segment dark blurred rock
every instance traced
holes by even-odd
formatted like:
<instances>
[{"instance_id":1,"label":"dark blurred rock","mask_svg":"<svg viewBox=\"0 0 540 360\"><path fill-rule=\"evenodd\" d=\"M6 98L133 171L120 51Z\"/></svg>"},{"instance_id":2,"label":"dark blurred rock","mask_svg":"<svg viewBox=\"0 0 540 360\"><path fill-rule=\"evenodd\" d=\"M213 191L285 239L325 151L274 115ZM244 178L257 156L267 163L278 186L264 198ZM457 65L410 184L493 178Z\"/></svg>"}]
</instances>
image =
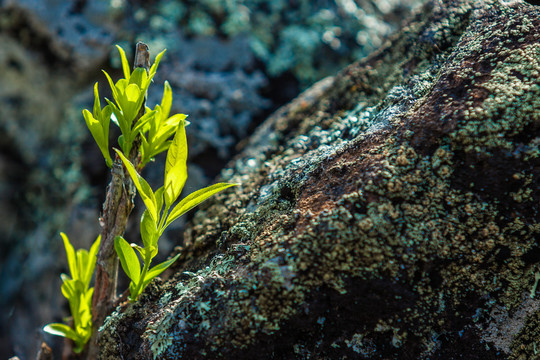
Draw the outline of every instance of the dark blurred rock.
<instances>
[{"instance_id":1,"label":"dark blurred rock","mask_svg":"<svg viewBox=\"0 0 540 360\"><path fill-rule=\"evenodd\" d=\"M80 71L87 71L101 65L108 55L114 38L110 32L116 28L110 13L114 10L108 1L52 1L30 0L4 0L0 12L3 30L15 36L28 48L33 48L47 51L49 60L60 60L69 64Z\"/></svg>"},{"instance_id":2,"label":"dark blurred rock","mask_svg":"<svg viewBox=\"0 0 540 360\"><path fill-rule=\"evenodd\" d=\"M357 358L366 359L533 359L539 339L539 294L530 295L540 256L540 112L540 8L518 1L433 1L423 8L402 32L370 57L321 82L269 118L246 143L242 153L221 173L224 179L242 184L204 204L184 233L187 246L166 283L153 282L138 303L119 307L103 327L100 343L102 359L174 359L178 358L287 359Z\"/></svg>"}]
</instances>

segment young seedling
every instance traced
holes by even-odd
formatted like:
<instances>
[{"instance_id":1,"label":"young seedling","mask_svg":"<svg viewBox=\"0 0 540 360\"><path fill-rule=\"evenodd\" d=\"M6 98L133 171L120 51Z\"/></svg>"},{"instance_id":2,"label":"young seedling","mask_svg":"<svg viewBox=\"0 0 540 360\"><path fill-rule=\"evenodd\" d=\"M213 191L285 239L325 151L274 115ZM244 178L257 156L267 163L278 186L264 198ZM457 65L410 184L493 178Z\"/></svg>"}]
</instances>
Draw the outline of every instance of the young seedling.
<instances>
[{"instance_id":1,"label":"young seedling","mask_svg":"<svg viewBox=\"0 0 540 360\"><path fill-rule=\"evenodd\" d=\"M114 306L116 298L116 278L118 263L115 252L118 256L122 267L130 279L130 301L135 301L150 282L178 259L179 255L152 267L151 263L158 252L158 241L167 227L176 219L213 195L236 184L219 183L194 192L177 202L187 178L187 145L185 128L189 123L183 113L170 116L172 101L172 91L169 83L165 82L161 103L152 109L146 107L146 95L165 50L156 56L154 63L150 67L148 47L145 43L137 43L134 69L131 73L124 50L117 46L121 59L124 77L116 82L104 71L113 95L113 101L106 99L107 105L101 109L97 82L94 87L94 103L92 111L83 110L84 119L112 174L100 222L103 228L101 233L89 252L78 250L76 254L66 236L62 233L72 278L62 274L62 292L69 301L74 327L59 323L49 324L43 329L49 333L70 338L75 342L75 352L80 353L90 339L92 344L85 353L87 359L97 358L97 330ZM141 235L143 246L128 243L122 236L132 207L136 188L146 207L141 219ZM154 192L139 173L156 155L167 150L167 154L163 186ZM111 157L109 145L109 126L111 121L120 128L121 134L118 139L120 150L113 148L117 156ZM95 291L88 284L96 267ZM135 250L141 255L142 266Z\"/></svg>"},{"instance_id":2,"label":"young seedling","mask_svg":"<svg viewBox=\"0 0 540 360\"><path fill-rule=\"evenodd\" d=\"M164 178L164 185L154 192L145 180L137 172L133 164L119 150L115 149L116 153L121 158L133 181L146 207L141 219L141 236L144 247L134 244L130 244L121 236L115 237L115 249L119 257L123 269L131 280L130 287L130 300L135 301L151 280L163 272L178 258L180 254L171 259L150 268L151 262L158 252L158 241L165 230L172 222L213 195L236 184L220 183L195 191L180 201L171 209L178 199L182 191L187 178L187 142L183 120L177 128L176 133L167 154ZM138 251L143 261L142 270L139 259L134 249Z\"/></svg>"},{"instance_id":3,"label":"young seedling","mask_svg":"<svg viewBox=\"0 0 540 360\"><path fill-rule=\"evenodd\" d=\"M93 288L89 286L94 270L96 263L96 257L100 242L100 236L96 239L89 252L83 248L75 251L68 238L64 233L61 233L68 261L71 277L65 274L61 274L61 278L63 282L61 287L62 293L69 303L72 317L71 321L74 326L70 326L62 323L52 323L45 326L43 330L51 334L69 338L75 343L74 352L79 353L83 350L92 333L92 318L91 311Z\"/></svg>"}]
</instances>

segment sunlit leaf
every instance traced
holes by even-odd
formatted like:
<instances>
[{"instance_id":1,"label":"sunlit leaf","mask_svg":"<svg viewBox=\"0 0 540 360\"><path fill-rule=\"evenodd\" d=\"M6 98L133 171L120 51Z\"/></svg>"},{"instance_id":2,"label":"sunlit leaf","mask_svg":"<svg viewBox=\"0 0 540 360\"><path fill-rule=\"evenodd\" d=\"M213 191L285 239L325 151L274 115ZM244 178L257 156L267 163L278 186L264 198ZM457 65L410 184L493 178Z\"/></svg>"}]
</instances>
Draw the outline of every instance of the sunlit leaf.
<instances>
[{"instance_id":1,"label":"sunlit leaf","mask_svg":"<svg viewBox=\"0 0 540 360\"><path fill-rule=\"evenodd\" d=\"M155 246L154 242L158 243L157 242L157 224L152 218L152 217L148 211L149 210L145 210L141 218L140 228L142 241L145 247L151 246Z\"/></svg>"},{"instance_id":2,"label":"sunlit leaf","mask_svg":"<svg viewBox=\"0 0 540 360\"><path fill-rule=\"evenodd\" d=\"M85 284L86 287L88 287L90 283L91 278L95 268L97 258L97 254L98 252L101 239L101 235L99 235L92 245L89 252L88 257L88 261L85 268L85 273L82 279Z\"/></svg>"},{"instance_id":3,"label":"sunlit leaf","mask_svg":"<svg viewBox=\"0 0 540 360\"><path fill-rule=\"evenodd\" d=\"M160 212L163 206L163 199L164 187L162 186L155 191L155 196L157 207L160 210ZM164 216L165 216L165 214L161 215Z\"/></svg>"},{"instance_id":4,"label":"sunlit leaf","mask_svg":"<svg viewBox=\"0 0 540 360\"><path fill-rule=\"evenodd\" d=\"M182 123L180 123L177 129L176 134L169 148L167 155L165 167L165 174L164 185L165 191L164 196L166 205L170 205L178 199L186 181L187 177L187 165L186 165L188 153L185 129Z\"/></svg>"},{"instance_id":5,"label":"sunlit leaf","mask_svg":"<svg viewBox=\"0 0 540 360\"><path fill-rule=\"evenodd\" d=\"M134 250L127 241L120 236L116 236L114 243L114 246L122 267L127 276L136 284L139 280L140 276L140 263L138 258Z\"/></svg>"},{"instance_id":6,"label":"sunlit leaf","mask_svg":"<svg viewBox=\"0 0 540 360\"><path fill-rule=\"evenodd\" d=\"M75 279L69 279L71 280L64 281L61 287L62 294L63 294L65 298L69 300L77 296L78 292L76 286L75 287L76 281Z\"/></svg>"},{"instance_id":7,"label":"sunlit leaf","mask_svg":"<svg viewBox=\"0 0 540 360\"><path fill-rule=\"evenodd\" d=\"M144 88L147 81L148 76L145 68L139 67L138 67L134 69L132 74L130 80L129 79L130 84L136 84L139 88L143 89Z\"/></svg>"},{"instance_id":8,"label":"sunlit leaf","mask_svg":"<svg viewBox=\"0 0 540 360\"><path fill-rule=\"evenodd\" d=\"M136 84L129 84L125 90L125 97L121 100L123 100L123 110L125 118L127 123L131 126L133 122L139 111L140 106L139 103L139 99L142 95L141 90Z\"/></svg>"},{"instance_id":9,"label":"sunlit leaf","mask_svg":"<svg viewBox=\"0 0 540 360\"><path fill-rule=\"evenodd\" d=\"M109 167L112 163L112 159L110 157L108 146L108 129L109 123L107 120L105 123L101 122L93 117L93 116L88 110L84 109L83 114L86 124L92 135L101 152L104 157L106 162ZM101 113L100 111L100 115L106 115L106 112ZM108 112L110 108L106 107Z\"/></svg>"},{"instance_id":10,"label":"sunlit leaf","mask_svg":"<svg viewBox=\"0 0 540 360\"><path fill-rule=\"evenodd\" d=\"M121 110L113 103L108 99L106 97L105 99L110 106L116 118L116 122L115 123L120 127L122 134L129 134L131 130L130 125L126 121L124 116Z\"/></svg>"},{"instance_id":11,"label":"sunlit leaf","mask_svg":"<svg viewBox=\"0 0 540 360\"><path fill-rule=\"evenodd\" d=\"M233 186L237 186L237 184L225 183L218 183L208 187L198 190L192 193L180 201L173 209L170 213L168 217L162 230L166 228L169 224L193 208L206 200L217 193L226 189Z\"/></svg>"},{"instance_id":12,"label":"sunlit leaf","mask_svg":"<svg viewBox=\"0 0 540 360\"><path fill-rule=\"evenodd\" d=\"M162 115L164 119L168 118L171 109L172 103L172 90L170 85L168 81L164 81L164 90L162 99L161 103Z\"/></svg>"},{"instance_id":13,"label":"sunlit leaf","mask_svg":"<svg viewBox=\"0 0 540 360\"><path fill-rule=\"evenodd\" d=\"M162 152L166 151L170 146L170 145L172 142L172 140L168 140L162 143L154 149L153 148L152 156L150 157L154 157Z\"/></svg>"},{"instance_id":14,"label":"sunlit leaf","mask_svg":"<svg viewBox=\"0 0 540 360\"><path fill-rule=\"evenodd\" d=\"M136 187L142 199L154 221L157 223L158 219L156 200L153 192L151 188L148 184L138 173L133 165L118 149L114 149L119 156L122 160Z\"/></svg>"},{"instance_id":15,"label":"sunlit leaf","mask_svg":"<svg viewBox=\"0 0 540 360\"><path fill-rule=\"evenodd\" d=\"M138 120L133 129L133 133L138 134L136 133L140 132L147 123L153 121L153 119L156 113L155 111L151 111L146 113Z\"/></svg>"},{"instance_id":16,"label":"sunlit leaf","mask_svg":"<svg viewBox=\"0 0 540 360\"><path fill-rule=\"evenodd\" d=\"M65 337L71 339L75 341L79 340L80 336L71 328L67 325L59 323L53 323L46 325L42 330L50 334Z\"/></svg>"},{"instance_id":17,"label":"sunlit leaf","mask_svg":"<svg viewBox=\"0 0 540 360\"><path fill-rule=\"evenodd\" d=\"M86 265L88 262L88 251L84 249L79 249L76 251L77 265L77 271L79 275L79 279L84 283L85 275ZM86 287L85 285L83 290L83 292Z\"/></svg>"},{"instance_id":18,"label":"sunlit leaf","mask_svg":"<svg viewBox=\"0 0 540 360\"><path fill-rule=\"evenodd\" d=\"M116 45L121 57L122 66L124 75L124 78L128 80L130 79L130 73L128 60L127 60L125 52L119 45Z\"/></svg>"},{"instance_id":19,"label":"sunlit leaf","mask_svg":"<svg viewBox=\"0 0 540 360\"><path fill-rule=\"evenodd\" d=\"M162 57L166 51L166 49L165 49L157 55L153 64L150 69L148 78L148 82L150 82L157 70L157 68Z\"/></svg>"},{"instance_id":20,"label":"sunlit leaf","mask_svg":"<svg viewBox=\"0 0 540 360\"><path fill-rule=\"evenodd\" d=\"M97 119L99 119L101 116L101 108L99 99L98 86L98 82L96 82L94 86L94 97L93 116Z\"/></svg>"},{"instance_id":21,"label":"sunlit leaf","mask_svg":"<svg viewBox=\"0 0 540 360\"><path fill-rule=\"evenodd\" d=\"M77 271L77 262L76 258L75 251L68 238L66 234L62 232L60 234L63 240L69 267L71 276L74 279L78 279L79 275Z\"/></svg>"},{"instance_id":22,"label":"sunlit leaf","mask_svg":"<svg viewBox=\"0 0 540 360\"><path fill-rule=\"evenodd\" d=\"M116 100L119 96L118 95L118 92L114 83L109 75L106 71L102 70L106 77L109 83L111 90L113 92L113 96Z\"/></svg>"},{"instance_id":23,"label":"sunlit leaf","mask_svg":"<svg viewBox=\"0 0 540 360\"><path fill-rule=\"evenodd\" d=\"M177 254L175 257L159 264L149 270L146 275L143 281L143 286L141 287L145 288L148 284L153 279L158 276L170 266L178 259L181 254Z\"/></svg>"}]
</instances>

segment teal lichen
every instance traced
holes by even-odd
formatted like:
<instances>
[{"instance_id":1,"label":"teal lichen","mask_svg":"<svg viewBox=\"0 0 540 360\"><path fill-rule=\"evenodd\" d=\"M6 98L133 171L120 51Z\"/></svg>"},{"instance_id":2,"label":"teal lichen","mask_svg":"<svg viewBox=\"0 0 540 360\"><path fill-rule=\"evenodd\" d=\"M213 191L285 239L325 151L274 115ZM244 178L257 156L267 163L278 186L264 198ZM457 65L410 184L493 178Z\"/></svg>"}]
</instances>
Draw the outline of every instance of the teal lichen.
<instances>
[{"instance_id":1,"label":"teal lichen","mask_svg":"<svg viewBox=\"0 0 540 360\"><path fill-rule=\"evenodd\" d=\"M337 1L322 5L305 0L292 4L282 1L251 0L247 1L201 1L187 4L162 0L154 11L140 9L137 18L141 20L147 20L155 31L170 31L175 24L181 24L188 36L223 36L231 38L237 36L247 36L253 54L265 64L270 76L278 76L286 72L291 72L306 85L336 71L347 63L365 56L380 46L386 37L396 29L401 15L409 11L421 2L413 0L389 2L385 1L373 1L365 2L362 8L352 1ZM384 14L384 21L379 14Z\"/></svg>"}]
</instances>

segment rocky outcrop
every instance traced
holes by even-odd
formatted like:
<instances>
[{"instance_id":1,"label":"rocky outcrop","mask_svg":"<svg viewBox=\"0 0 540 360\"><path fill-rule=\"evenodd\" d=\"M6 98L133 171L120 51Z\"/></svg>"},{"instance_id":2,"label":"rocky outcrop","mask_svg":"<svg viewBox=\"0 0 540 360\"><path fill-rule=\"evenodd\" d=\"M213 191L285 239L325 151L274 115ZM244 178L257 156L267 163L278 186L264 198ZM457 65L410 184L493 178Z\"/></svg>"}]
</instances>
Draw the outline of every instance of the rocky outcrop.
<instances>
[{"instance_id":1,"label":"rocky outcrop","mask_svg":"<svg viewBox=\"0 0 540 360\"><path fill-rule=\"evenodd\" d=\"M269 118L245 144L241 154L221 173L224 179L242 184L208 202L195 216L185 234L185 247L167 282L153 282L138 303L120 306L104 325L100 342L103 359L299 358L431 359L533 359L540 343L540 295L533 291L540 258L540 81L540 8L521 1L431 1L398 34L368 59L352 64L335 77L323 80Z\"/></svg>"}]
</instances>

